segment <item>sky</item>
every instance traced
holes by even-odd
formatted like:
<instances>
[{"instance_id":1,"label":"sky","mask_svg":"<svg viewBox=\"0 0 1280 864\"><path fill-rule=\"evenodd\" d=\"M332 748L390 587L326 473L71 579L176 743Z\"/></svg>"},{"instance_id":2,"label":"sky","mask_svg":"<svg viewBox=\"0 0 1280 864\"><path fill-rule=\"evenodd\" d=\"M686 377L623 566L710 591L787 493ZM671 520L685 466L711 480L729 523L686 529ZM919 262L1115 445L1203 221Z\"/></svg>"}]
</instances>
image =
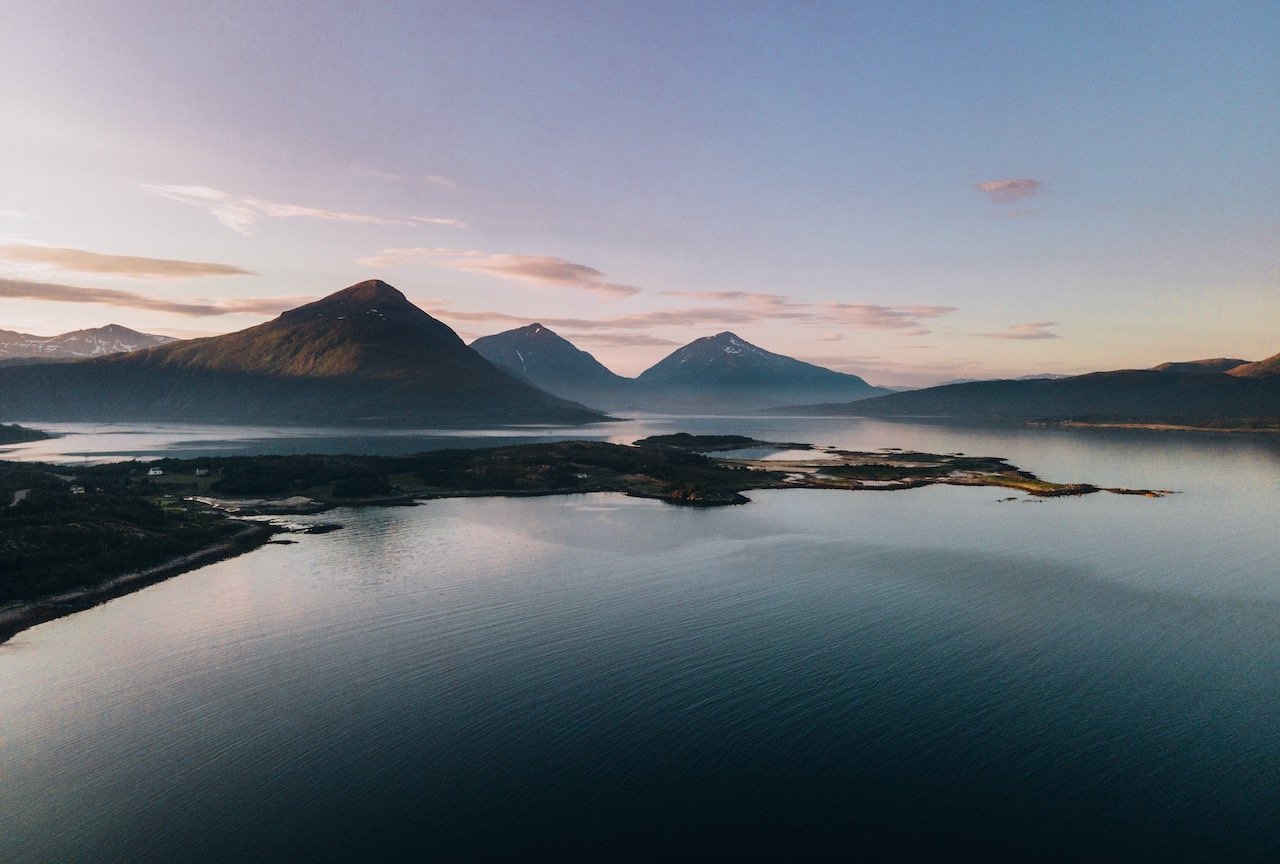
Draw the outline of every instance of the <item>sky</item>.
<instances>
[{"instance_id":1,"label":"sky","mask_svg":"<svg viewBox=\"0 0 1280 864\"><path fill-rule=\"evenodd\" d=\"M608 2L241 2L0 0L0 328L44 335L112 323L183 338L234 331L367 278L383 278L468 339L539 321L623 374L634 375L691 339L729 329L760 346L894 386L918 386L957 378L1080 372L1217 356L1257 359L1280 351L1280 9L1275 1L1206 3Z\"/></svg>"}]
</instances>

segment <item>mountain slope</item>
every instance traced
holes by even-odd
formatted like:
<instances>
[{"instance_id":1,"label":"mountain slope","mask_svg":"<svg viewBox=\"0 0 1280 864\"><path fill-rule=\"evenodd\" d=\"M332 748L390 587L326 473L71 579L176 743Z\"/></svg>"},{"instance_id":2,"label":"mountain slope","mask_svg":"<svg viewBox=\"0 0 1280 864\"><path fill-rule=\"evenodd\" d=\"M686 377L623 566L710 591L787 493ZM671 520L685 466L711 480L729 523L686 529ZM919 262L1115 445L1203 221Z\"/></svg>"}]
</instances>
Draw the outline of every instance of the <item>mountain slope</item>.
<instances>
[{"instance_id":1,"label":"mountain slope","mask_svg":"<svg viewBox=\"0 0 1280 864\"><path fill-rule=\"evenodd\" d=\"M693 407L739 410L754 410L819 399L844 400L862 399L889 392L868 384L860 377L831 370L762 349L728 331L701 338L673 352L661 361L643 372L636 380L640 392L646 400Z\"/></svg>"},{"instance_id":2,"label":"mountain slope","mask_svg":"<svg viewBox=\"0 0 1280 864\"><path fill-rule=\"evenodd\" d=\"M33 358L54 360L78 359L130 352L175 341L170 337L141 333L116 324L110 324L103 327L80 330L49 337L42 337L10 331L0 330L0 360L9 360Z\"/></svg>"},{"instance_id":3,"label":"mountain slope","mask_svg":"<svg viewBox=\"0 0 1280 864\"><path fill-rule=\"evenodd\" d=\"M459 425L506 423L582 423L601 419L603 415L546 393L501 371L469 348L450 328L428 315L386 283L370 280L283 314L273 321L224 336L184 341L132 353L67 364L0 369L0 416L17 419L70 420L139 420L290 424Z\"/></svg>"},{"instance_id":4,"label":"mountain slope","mask_svg":"<svg viewBox=\"0 0 1280 864\"><path fill-rule=\"evenodd\" d=\"M520 377L553 394L591 404L601 396L610 396L629 387L631 381L610 371L592 356L540 324L534 324L477 339L471 343L471 348L497 366Z\"/></svg>"},{"instance_id":5,"label":"mountain slope","mask_svg":"<svg viewBox=\"0 0 1280 864\"><path fill-rule=\"evenodd\" d=\"M1257 377L1280 376L1280 353L1262 360L1243 364L1231 369L1228 374L1237 377Z\"/></svg>"},{"instance_id":6,"label":"mountain slope","mask_svg":"<svg viewBox=\"0 0 1280 864\"><path fill-rule=\"evenodd\" d=\"M1162 363L1152 368L1156 371L1197 373L1203 374L1227 372L1243 365L1248 365L1249 361L1232 358L1213 358L1200 360Z\"/></svg>"},{"instance_id":7,"label":"mountain slope","mask_svg":"<svg viewBox=\"0 0 1280 864\"><path fill-rule=\"evenodd\" d=\"M1228 421L1268 421L1280 417L1280 376L1248 378L1216 373L1129 370L1095 373L1054 380L990 381L934 387L852 403L802 406L796 411L815 414L845 414L863 416L957 418L1008 421L1045 420L1049 421L1134 422L1195 424Z\"/></svg>"}]
</instances>

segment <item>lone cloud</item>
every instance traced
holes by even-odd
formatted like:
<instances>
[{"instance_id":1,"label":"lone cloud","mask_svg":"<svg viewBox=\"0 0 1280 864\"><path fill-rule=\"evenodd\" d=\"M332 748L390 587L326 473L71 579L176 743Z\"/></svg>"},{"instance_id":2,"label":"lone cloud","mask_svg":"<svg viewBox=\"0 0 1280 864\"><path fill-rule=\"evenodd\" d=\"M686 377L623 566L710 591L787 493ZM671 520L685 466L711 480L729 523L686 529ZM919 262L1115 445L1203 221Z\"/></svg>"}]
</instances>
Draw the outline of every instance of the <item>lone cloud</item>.
<instances>
[{"instance_id":1,"label":"lone cloud","mask_svg":"<svg viewBox=\"0 0 1280 864\"><path fill-rule=\"evenodd\" d=\"M1011 325L1003 331L977 334L989 338L1016 340L1033 340L1062 338L1050 330L1057 322L1051 321L1019 323Z\"/></svg>"},{"instance_id":2,"label":"lone cloud","mask_svg":"<svg viewBox=\"0 0 1280 864\"><path fill-rule=\"evenodd\" d=\"M534 284L573 288L616 297L629 297L639 293L640 289L629 285L609 282L605 273L595 268L553 256L501 253L493 254L472 250L421 248L387 249L358 261L362 266L383 267L423 261L427 263L460 271L481 273Z\"/></svg>"},{"instance_id":3,"label":"lone cloud","mask_svg":"<svg viewBox=\"0 0 1280 864\"><path fill-rule=\"evenodd\" d=\"M1027 178L1006 178L986 181L975 184L975 188L987 196L992 203L1007 203L1016 201L1036 195L1044 185L1041 181Z\"/></svg>"}]
</instances>

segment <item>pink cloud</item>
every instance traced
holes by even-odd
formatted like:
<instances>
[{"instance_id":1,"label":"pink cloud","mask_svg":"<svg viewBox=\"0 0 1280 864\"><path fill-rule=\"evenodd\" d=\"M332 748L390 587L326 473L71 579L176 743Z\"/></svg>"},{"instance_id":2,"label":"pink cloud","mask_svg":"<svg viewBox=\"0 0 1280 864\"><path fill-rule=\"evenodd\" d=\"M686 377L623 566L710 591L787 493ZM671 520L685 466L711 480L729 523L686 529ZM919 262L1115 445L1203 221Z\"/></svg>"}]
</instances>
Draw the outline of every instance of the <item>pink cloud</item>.
<instances>
[{"instance_id":1,"label":"pink cloud","mask_svg":"<svg viewBox=\"0 0 1280 864\"><path fill-rule=\"evenodd\" d=\"M598 269L554 256L501 253L486 253L475 250L461 250L445 248L419 247L415 248L387 249L358 261L363 266L384 267L421 262L465 272L475 272L533 284L573 288L615 297L629 297L641 292L637 287L608 281L606 274Z\"/></svg>"},{"instance_id":2,"label":"pink cloud","mask_svg":"<svg viewBox=\"0 0 1280 864\"><path fill-rule=\"evenodd\" d=\"M842 324L862 329L873 329L897 331L904 335L925 335L930 332L922 326L922 322L955 312L959 307L931 305L888 306L877 304L860 304L829 301L816 304L824 322Z\"/></svg>"},{"instance_id":3,"label":"pink cloud","mask_svg":"<svg viewBox=\"0 0 1280 864\"><path fill-rule=\"evenodd\" d=\"M1051 321L1018 323L1011 325L1003 331L977 334L983 337L1014 340L1033 340L1062 338L1048 328L1055 326L1057 322Z\"/></svg>"},{"instance_id":4,"label":"pink cloud","mask_svg":"<svg viewBox=\"0 0 1280 864\"><path fill-rule=\"evenodd\" d=\"M83 250L23 244L12 244L0 247L0 260L49 268L57 271L137 277L176 278L219 276L258 275L253 271L235 265L96 253Z\"/></svg>"},{"instance_id":5,"label":"pink cloud","mask_svg":"<svg viewBox=\"0 0 1280 864\"><path fill-rule=\"evenodd\" d=\"M1008 203L1036 195L1043 188L1043 182L1027 178L1006 178L986 181L975 184L975 188L984 194L994 203Z\"/></svg>"},{"instance_id":6,"label":"pink cloud","mask_svg":"<svg viewBox=\"0 0 1280 864\"><path fill-rule=\"evenodd\" d=\"M89 303L128 308L134 308L195 317L204 317L231 314L252 314L275 315L313 299L301 297L233 298L198 302L169 300L165 298L125 291L0 278L0 298L25 299L70 303Z\"/></svg>"}]
</instances>

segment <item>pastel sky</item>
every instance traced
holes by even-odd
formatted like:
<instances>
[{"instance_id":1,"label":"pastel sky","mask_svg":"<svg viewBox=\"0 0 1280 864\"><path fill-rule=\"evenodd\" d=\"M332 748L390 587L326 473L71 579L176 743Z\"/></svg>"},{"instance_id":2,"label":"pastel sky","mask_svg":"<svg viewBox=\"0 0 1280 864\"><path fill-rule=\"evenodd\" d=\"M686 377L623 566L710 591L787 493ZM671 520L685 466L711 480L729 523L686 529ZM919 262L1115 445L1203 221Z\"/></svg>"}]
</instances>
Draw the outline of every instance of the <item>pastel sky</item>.
<instances>
[{"instance_id":1,"label":"pastel sky","mask_svg":"<svg viewBox=\"0 0 1280 864\"><path fill-rule=\"evenodd\" d=\"M6 0L0 41L0 328L47 335L111 322L179 337L232 331L366 278L383 278L469 339L537 320L551 327L623 374L634 374L690 339L728 329L766 348L861 374L875 384L916 385L963 377L1123 368L1219 355L1254 359L1280 352L1280 4L1259 2L861 3L223 2Z\"/></svg>"}]
</instances>

